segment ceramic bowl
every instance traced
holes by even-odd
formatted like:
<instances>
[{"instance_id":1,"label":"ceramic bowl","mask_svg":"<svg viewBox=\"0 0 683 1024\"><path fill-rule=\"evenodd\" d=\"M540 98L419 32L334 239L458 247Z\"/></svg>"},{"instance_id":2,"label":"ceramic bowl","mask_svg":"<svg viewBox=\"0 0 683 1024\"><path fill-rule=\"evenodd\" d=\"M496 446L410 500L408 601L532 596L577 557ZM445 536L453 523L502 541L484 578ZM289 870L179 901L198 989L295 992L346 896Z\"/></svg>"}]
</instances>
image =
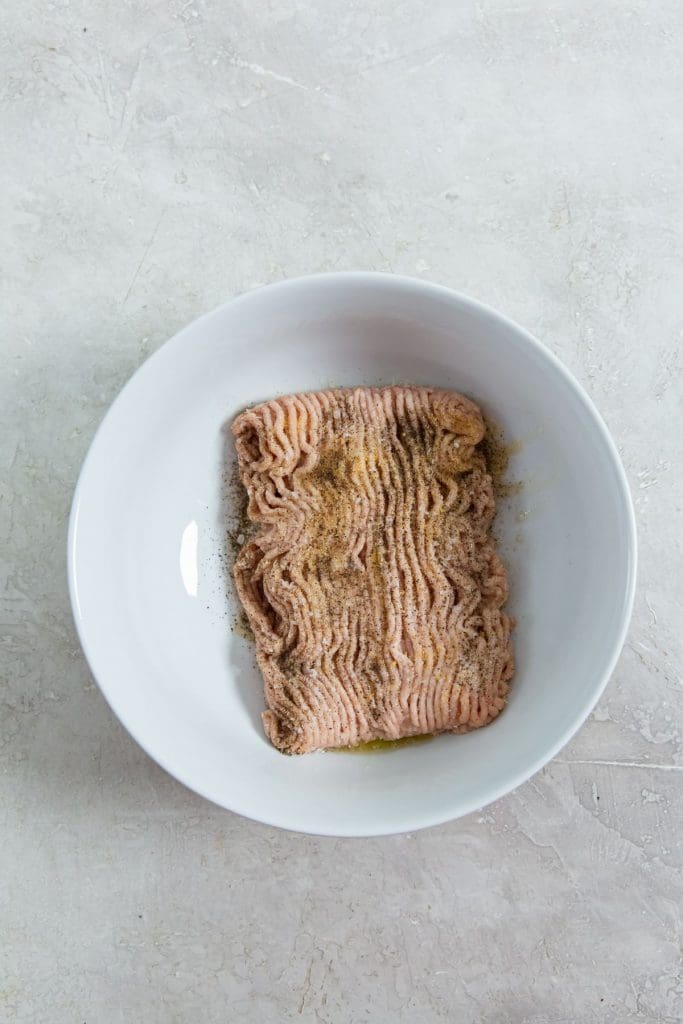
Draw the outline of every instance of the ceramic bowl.
<instances>
[{"instance_id":1,"label":"ceramic bowl","mask_svg":"<svg viewBox=\"0 0 683 1024\"><path fill-rule=\"evenodd\" d=\"M68 543L69 581L77 629L91 669L113 711L150 756L185 785L227 809L269 824L310 833L361 836L410 831L460 817L508 793L548 762L586 719L610 677L625 636L634 594L636 545L632 504L619 456L601 418L581 387L548 349L506 317L463 295L419 280L371 273L344 273L289 280L245 294L197 320L159 349L136 373L114 403L96 435L81 472L73 504ZM235 627L239 609L231 586L226 532L232 512L230 421L241 408L279 394L324 387L397 382L453 387L476 399L514 447L507 480L521 485L501 501L495 529L509 569L517 667L506 711L487 728L376 753L323 752L297 757L284 757L268 743L261 728L262 684L250 643Z\"/></svg>"}]
</instances>

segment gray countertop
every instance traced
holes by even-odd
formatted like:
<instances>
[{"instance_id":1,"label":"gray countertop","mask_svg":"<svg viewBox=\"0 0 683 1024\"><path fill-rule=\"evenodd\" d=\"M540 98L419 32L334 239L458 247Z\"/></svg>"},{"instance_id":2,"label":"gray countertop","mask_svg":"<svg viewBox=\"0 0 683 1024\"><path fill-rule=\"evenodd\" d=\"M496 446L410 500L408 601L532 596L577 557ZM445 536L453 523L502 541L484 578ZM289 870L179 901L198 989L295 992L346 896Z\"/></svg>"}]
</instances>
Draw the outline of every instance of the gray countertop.
<instances>
[{"instance_id":1,"label":"gray countertop","mask_svg":"<svg viewBox=\"0 0 683 1024\"><path fill-rule=\"evenodd\" d=\"M30 0L5 7L2 31L2 360L0 408L2 609L0 653L0 1020L41 1024L119 1024L453 1021L463 1024L680 1021L681 1017L681 622L680 509L683 252L681 9L678 0L416 2L172 0L157 4ZM205 310L256 284L306 272L351 268L388 270L440 281L488 302L530 328L568 365L598 404L621 451L635 499L640 539L640 583L630 635L613 679L593 716L570 745L538 776L482 813L423 833L363 842L289 835L233 816L192 795L153 764L119 726L92 680L75 636L65 586L65 530L79 463L107 407L133 370L172 333Z\"/></svg>"}]
</instances>

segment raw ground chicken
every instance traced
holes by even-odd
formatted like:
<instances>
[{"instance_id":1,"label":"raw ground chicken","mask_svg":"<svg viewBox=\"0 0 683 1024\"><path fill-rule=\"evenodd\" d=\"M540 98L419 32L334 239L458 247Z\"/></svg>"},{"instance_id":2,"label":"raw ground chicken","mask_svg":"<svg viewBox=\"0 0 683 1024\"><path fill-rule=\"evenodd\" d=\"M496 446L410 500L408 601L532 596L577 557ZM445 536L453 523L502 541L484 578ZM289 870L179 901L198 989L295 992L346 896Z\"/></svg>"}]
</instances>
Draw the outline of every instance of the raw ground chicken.
<instances>
[{"instance_id":1,"label":"raw ground chicken","mask_svg":"<svg viewBox=\"0 0 683 1024\"><path fill-rule=\"evenodd\" d=\"M290 754L445 731L459 732L486 725L503 710L513 667L511 621L502 609L507 597L507 575L490 532L495 509L492 483L480 446L486 430L478 406L454 392L422 387L333 389L278 398L241 413L233 424L241 478L248 495L248 513L257 530L239 553L234 570L237 589L254 634L268 710L263 713L264 730L277 749Z\"/></svg>"}]
</instances>

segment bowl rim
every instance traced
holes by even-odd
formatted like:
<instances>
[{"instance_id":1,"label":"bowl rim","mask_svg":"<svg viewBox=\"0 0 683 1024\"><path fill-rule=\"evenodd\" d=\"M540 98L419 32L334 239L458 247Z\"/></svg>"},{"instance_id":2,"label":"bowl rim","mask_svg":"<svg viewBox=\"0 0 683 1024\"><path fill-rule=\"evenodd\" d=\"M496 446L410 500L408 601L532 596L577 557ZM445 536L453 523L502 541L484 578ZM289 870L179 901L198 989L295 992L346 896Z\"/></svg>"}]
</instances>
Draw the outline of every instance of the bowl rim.
<instances>
[{"instance_id":1,"label":"bowl rim","mask_svg":"<svg viewBox=\"0 0 683 1024\"><path fill-rule=\"evenodd\" d=\"M69 517L67 541L67 568L68 590L76 632L89 669L108 706L130 735L153 761L180 783L217 806L259 823L302 834L336 837L363 838L412 832L444 824L482 809L516 789L552 761L583 725L602 695L613 673L625 642L633 610L637 573L637 534L634 507L625 471L615 443L597 407L574 375L551 350L517 322L489 305L450 287L407 275L362 270L323 272L297 276L262 285L237 295L184 325L145 359L126 382L107 410L91 441L78 476ZM457 807L438 814L416 815L408 822L396 822L379 828L337 825L313 828L307 823L298 824L285 814L253 814L246 806L228 806L220 796L187 777L168 763L165 755L158 755L128 720L124 709L118 708L115 692L100 681L95 670L96 653L88 638L79 601L76 574L79 510L91 463L95 461L105 428L119 405L124 403L134 380L154 362L168 357L170 351L183 343L183 335L237 304L246 303L264 291L274 293L309 285L315 286L335 280L352 284L390 283L425 297L447 299L497 321L516 334L547 361L582 402L610 456L627 525L626 582L621 601L620 619L606 664L590 695L576 711L570 724L556 740L524 768L489 790L485 800L459 800Z\"/></svg>"}]
</instances>

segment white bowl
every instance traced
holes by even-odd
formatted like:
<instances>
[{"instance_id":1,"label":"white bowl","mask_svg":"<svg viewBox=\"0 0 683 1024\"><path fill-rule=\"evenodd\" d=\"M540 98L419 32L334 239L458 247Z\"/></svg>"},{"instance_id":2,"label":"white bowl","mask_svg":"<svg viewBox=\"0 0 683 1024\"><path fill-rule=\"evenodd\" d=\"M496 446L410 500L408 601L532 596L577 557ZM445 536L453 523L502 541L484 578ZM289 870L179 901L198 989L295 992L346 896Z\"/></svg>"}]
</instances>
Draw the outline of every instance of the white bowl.
<instances>
[{"instance_id":1,"label":"white bowl","mask_svg":"<svg viewBox=\"0 0 683 1024\"><path fill-rule=\"evenodd\" d=\"M634 516L626 480L613 442L590 400L558 360L527 332L490 308L447 289L412 279L369 273L344 273L290 280L248 293L187 326L142 366L114 403L89 450L75 494L69 533L69 582L77 629L90 666L109 704L133 736L160 765L192 789L230 810L279 827L320 834L363 836L413 830L450 820L488 804L530 777L556 754L590 713L611 674L625 636L634 594L636 555ZM501 503L496 528L510 573L517 667L507 709L491 726L462 736L444 735L426 743L375 754L322 753L285 758L266 742L260 723L262 684L249 642L232 629L237 610L225 565L226 461L234 456L227 427L239 409L274 395L327 386L400 382L452 387L473 396L520 448L511 461L509 478L524 483L520 493Z\"/></svg>"}]
</instances>

